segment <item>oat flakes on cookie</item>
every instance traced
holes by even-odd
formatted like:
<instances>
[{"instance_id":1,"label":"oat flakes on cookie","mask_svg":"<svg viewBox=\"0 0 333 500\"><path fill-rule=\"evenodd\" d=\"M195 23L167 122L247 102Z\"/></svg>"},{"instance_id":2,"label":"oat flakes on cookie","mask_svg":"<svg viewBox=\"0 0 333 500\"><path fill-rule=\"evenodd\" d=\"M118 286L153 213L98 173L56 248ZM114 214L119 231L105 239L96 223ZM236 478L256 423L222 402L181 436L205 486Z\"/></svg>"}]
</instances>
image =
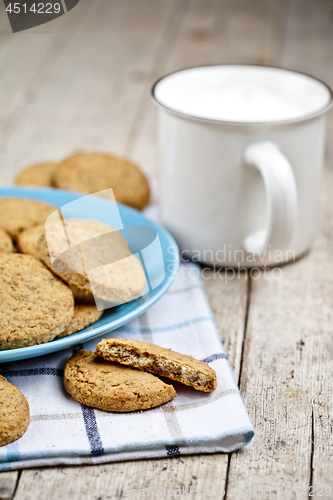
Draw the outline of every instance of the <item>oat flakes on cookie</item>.
<instances>
[{"instance_id":1,"label":"oat flakes on cookie","mask_svg":"<svg viewBox=\"0 0 333 500\"><path fill-rule=\"evenodd\" d=\"M58 166L58 163L46 162L48 163L42 163L36 164L26 168L20 172L17 176L15 180L16 185L34 186L45 187L54 187L53 178L56 170Z\"/></svg>"},{"instance_id":2,"label":"oat flakes on cookie","mask_svg":"<svg viewBox=\"0 0 333 500\"><path fill-rule=\"evenodd\" d=\"M67 392L79 403L106 411L125 412L152 408L167 402L177 396L174 388L151 374L106 361L98 357L92 352L79 350L69 360L66 365L64 375L64 385Z\"/></svg>"},{"instance_id":3,"label":"oat flakes on cookie","mask_svg":"<svg viewBox=\"0 0 333 500\"><path fill-rule=\"evenodd\" d=\"M30 415L28 402L19 389L6 380L6 378L0 375L0 446L6 445L20 438L26 431L30 422Z\"/></svg>"},{"instance_id":4,"label":"oat flakes on cookie","mask_svg":"<svg viewBox=\"0 0 333 500\"><path fill-rule=\"evenodd\" d=\"M15 253L8 254L2 253L0 257L0 349L5 350L19 348L49 342L66 329L74 315L74 300L73 295L69 287L55 276L39 261L32 256Z\"/></svg>"},{"instance_id":5,"label":"oat flakes on cookie","mask_svg":"<svg viewBox=\"0 0 333 500\"><path fill-rule=\"evenodd\" d=\"M216 372L207 364L190 356L175 352L170 349L163 348L151 343L117 338L112 338L108 339L103 339L97 346L95 354L105 359L150 372L177 381L201 391L208 392L215 390L217 383Z\"/></svg>"},{"instance_id":6,"label":"oat flakes on cookie","mask_svg":"<svg viewBox=\"0 0 333 500\"><path fill-rule=\"evenodd\" d=\"M17 198L0 198L0 228L4 230L8 233L15 239L17 238L21 231L29 227L36 226L37 224L44 223L46 218L57 208L49 204L29 199Z\"/></svg>"},{"instance_id":7,"label":"oat flakes on cookie","mask_svg":"<svg viewBox=\"0 0 333 500\"><path fill-rule=\"evenodd\" d=\"M146 178L137 166L124 158L120 158L105 154L95 153L80 153L69 157L60 163L54 177L55 185L60 188L91 194L107 189L112 188L116 201L122 203L129 205L140 210L148 203L150 196L149 186Z\"/></svg>"},{"instance_id":8,"label":"oat flakes on cookie","mask_svg":"<svg viewBox=\"0 0 333 500\"><path fill-rule=\"evenodd\" d=\"M0 230L0 252L3 252L10 253L15 251L13 243L11 238L8 234L8 233L1 229Z\"/></svg>"},{"instance_id":9,"label":"oat flakes on cookie","mask_svg":"<svg viewBox=\"0 0 333 500\"><path fill-rule=\"evenodd\" d=\"M75 297L79 300L90 301L98 299L108 307L125 303L140 297L146 285L145 273L137 257L131 254L127 242L119 233L109 226L96 220L66 219L65 221L67 236L57 223L47 225L47 234L43 233L38 243L38 251L41 255L44 263L70 286ZM67 237L73 246L67 251L63 251L66 245ZM51 258L48 251L52 253Z\"/></svg>"}]
</instances>

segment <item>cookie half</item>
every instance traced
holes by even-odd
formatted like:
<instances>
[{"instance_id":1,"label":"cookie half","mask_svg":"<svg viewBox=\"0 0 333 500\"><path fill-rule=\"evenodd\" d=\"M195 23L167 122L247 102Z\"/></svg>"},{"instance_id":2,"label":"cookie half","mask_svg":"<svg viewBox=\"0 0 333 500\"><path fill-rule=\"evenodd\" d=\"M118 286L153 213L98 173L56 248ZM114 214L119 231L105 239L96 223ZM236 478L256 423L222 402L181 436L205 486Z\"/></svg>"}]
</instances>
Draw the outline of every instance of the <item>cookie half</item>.
<instances>
[{"instance_id":1,"label":"cookie half","mask_svg":"<svg viewBox=\"0 0 333 500\"><path fill-rule=\"evenodd\" d=\"M6 445L20 438L26 431L30 422L30 415L28 402L19 389L6 380L6 378L0 375L0 446Z\"/></svg>"},{"instance_id":2,"label":"cookie half","mask_svg":"<svg viewBox=\"0 0 333 500\"><path fill-rule=\"evenodd\" d=\"M2 253L0 257L0 349L7 350L40 344L50 341L63 332L69 324L74 314L74 300L73 295L69 287L55 276L39 261L32 256L15 253L9 254Z\"/></svg>"},{"instance_id":3,"label":"cookie half","mask_svg":"<svg viewBox=\"0 0 333 500\"><path fill-rule=\"evenodd\" d=\"M95 153L80 153L69 157L59 164L54 176L55 185L60 188L91 194L107 189L112 188L116 201L122 203L129 205L140 210L148 203L150 196L149 184L146 178L137 165L125 159L105 154Z\"/></svg>"},{"instance_id":4,"label":"cookie half","mask_svg":"<svg viewBox=\"0 0 333 500\"><path fill-rule=\"evenodd\" d=\"M96 306L91 305L79 304L75 304L74 309L74 315L68 326L58 337L59 338L67 336L82 330L88 326L94 323L102 316L103 312L97 310Z\"/></svg>"},{"instance_id":5,"label":"cookie half","mask_svg":"<svg viewBox=\"0 0 333 500\"><path fill-rule=\"evenodd\" d=\"M53 163L50 162L46 163L41 163L33 165L21 171L17 176L15 180L16 185L36 186L43 187L50 187L54 186L53 179L56 170L58 166L58 163Z\"/></svg>"},{"instance_id":6,"label":"cookie half","mask_svg":"<svg viewBox=\"0 0 333 500\"><path fill-rule=\"evenodd\" d=\"M106 411L121 412L126 412L151 408L158 406L171 400L176 396L176 392L172 385L168 385L153 375L117 364L108 362L98 357L92 352L79 350L70 358L65 367L64 378L64 385L67 392L79 403Z\"/></svg>"},{"instance_id":7,"label":"cookie half","mask_svg":"<svg viewBox=\"0 0 333 500\"><path fill-rule=\"evenodd\" d=\"M44 223L46 219L56 208L50 204L39 202L34 200L19 198L0 198L0 228L9 233L12 238L16 239L20 232L29 227L36 226L37 224Z\"/></svg>"},{"instance_id":8,"label":"cookie half","mask_svg":"<svg viewBox=\"0 0 333 500\"><path fill-rule=\"evenodd\" d=\"M100 309L122 304L140 297L146 285L145 273L138 259L130 252L127 242L118 231L107 225L95 220L71 219L65 219L66 233L56 224L48 224L47 230L40 238L37 247L43 261L52 271L68 283L76 299L82 301L90 301L99 300ZM67 240L71 242L71 247L64 251Z\"/></svg>"},{"instance_id":9,"label":"cookie half","mask_svg":"<svg viewBox=\"0 0 333 500\"><path fill-rule=\"evenodd\" d=\"M217 384L217 380L215 371L205 363L190 356L178 353L171 350L163 348L151 343L147 343L139 341L117 339L103 339L97 346L95 354L105 359L143 370L148 371L195 388L200 391L209 392L215 390Z\"/></svg>"},{"instance_id":10,"label":"cookie half","mask_svg":"<svg viewBox=\"0 0 333 500\"><path fill-rule=\"evenodd\" d=\"M13 243L11 237L5 231L0 229L0 252L3 252L10 253L15 251Z\"/></svg>"}]
</instances>

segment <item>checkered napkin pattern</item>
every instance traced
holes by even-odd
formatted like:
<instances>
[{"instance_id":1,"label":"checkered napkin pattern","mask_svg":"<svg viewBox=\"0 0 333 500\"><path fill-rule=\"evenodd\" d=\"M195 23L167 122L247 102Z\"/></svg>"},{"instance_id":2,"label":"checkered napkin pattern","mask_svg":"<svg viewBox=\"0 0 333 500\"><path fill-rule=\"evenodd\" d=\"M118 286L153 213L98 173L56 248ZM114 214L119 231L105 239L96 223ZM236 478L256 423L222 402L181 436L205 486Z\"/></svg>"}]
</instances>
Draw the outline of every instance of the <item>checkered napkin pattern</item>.
<instances>
[{"instance_id":1,"label":"checkered napkin pattern","mask_svg":"<svg viewBox=\"0 0 333 500\"><path fill-rule=\"evenodd\" d=\"M147 341L201 359L210 365L217 373L218 385L213 393L203 393L177 383L173 383L177 392L176 398L161 406L150 410L126 413L110 413L80 405L65 392L63 385L63 373L65 364L75 350L69 349L35 359L0 365L0 373L21 390L28 400L31 414L31 423L26 433L18 441L0 448L0 471L39 466L63 464L93 464L135 459L172 456L188 454L232 451L248 443L255 434L236 384L229 364L217 334L216 327L204 292L199 269L195 264L181 264L177 278L169 291L144 314L122 327L78 346L93 351L101 338L118 337Z\"/></svg>"}]
</instances>

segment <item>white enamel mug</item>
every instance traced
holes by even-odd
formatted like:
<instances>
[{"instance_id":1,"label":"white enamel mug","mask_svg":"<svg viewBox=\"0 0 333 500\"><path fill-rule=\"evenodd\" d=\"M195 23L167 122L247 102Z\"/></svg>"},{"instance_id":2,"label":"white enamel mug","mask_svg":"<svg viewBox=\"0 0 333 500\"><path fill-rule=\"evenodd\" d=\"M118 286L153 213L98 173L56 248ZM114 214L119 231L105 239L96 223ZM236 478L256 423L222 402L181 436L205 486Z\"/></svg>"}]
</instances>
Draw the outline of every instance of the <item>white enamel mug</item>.
<instances>
[{"instance_id":1,"label":"white enamel mug","mask_svg":"<svg viewBox=\"0 0 333 500\"><path fill-rule=\"evenodd\" d=\"M296 72L278 68L243 65L221 65L185 69L163 77L152 88L153 99L158 105L158 130L160 157L160 205L162 222L175 237L183 254L203 263L235 267L254 267L292 261L309 250L317 229L319 206L321 174L325 142L325 114L332 104L332 92L327 85L312 77Z\"/></svg>"}]
</instances>

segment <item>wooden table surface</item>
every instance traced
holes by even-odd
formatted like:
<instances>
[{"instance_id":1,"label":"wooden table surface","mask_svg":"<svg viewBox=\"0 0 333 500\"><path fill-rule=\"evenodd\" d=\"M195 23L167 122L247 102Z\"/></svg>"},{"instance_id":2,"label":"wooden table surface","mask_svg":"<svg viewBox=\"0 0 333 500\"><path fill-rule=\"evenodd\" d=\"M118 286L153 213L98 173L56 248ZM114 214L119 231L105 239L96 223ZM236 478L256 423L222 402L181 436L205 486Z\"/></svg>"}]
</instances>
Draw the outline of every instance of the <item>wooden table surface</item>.
<instances>
[{"instance_id":1,"label":"wooden table surface","mask_svg":"<svg viewBox=\"0 0 333 500\"><path fill-rule=\"evenodd\" d=\"M71 12L47 24L13 35L1 1L0 34L0 116L0 162L1 184L9 184L18 170L34 161L59 159L75 150L104 150L128 156L138 162L149 176L154 177L157 171L155 110L149 96L150 86L156 78L175 69L198 64L236 62L271 64L308 72L333 85L333 1L328 0L82 0ZM205 281L208 296L224 346L257 433L249 446L231 454L219 454L127 462L97 466L58 467L0 473L0 499L105 500L123 498L123 487L140 488L196 486L203 489L215 488L225 490L226 496L260 498L271 494L271 498L305 498L311 495L329 497L327 487L333 489L332 392L333 354L333 259L332 254L333 228L333 131L331 114L328 129L320 230L311 253L294 264L283 267L281 279L275 279L269 273L257 280L244 275L232 280L224 273L214 278L212 272ZM192 498L205 498L202 493L191 494ZM212 498L223 498L222 493Z\"/></svg>"}]
</instances>

